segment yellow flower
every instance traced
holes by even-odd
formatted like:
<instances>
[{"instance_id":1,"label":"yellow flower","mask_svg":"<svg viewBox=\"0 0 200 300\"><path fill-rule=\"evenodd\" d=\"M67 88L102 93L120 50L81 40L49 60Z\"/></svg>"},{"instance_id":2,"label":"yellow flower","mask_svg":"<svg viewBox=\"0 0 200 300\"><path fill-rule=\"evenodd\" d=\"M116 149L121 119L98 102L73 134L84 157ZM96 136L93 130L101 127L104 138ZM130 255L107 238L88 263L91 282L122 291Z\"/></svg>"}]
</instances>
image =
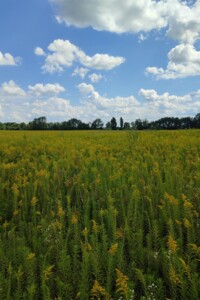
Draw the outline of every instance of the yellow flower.
<instances>
[{"instance_id":1,"label":"yellow flower","mask_svg":"<svg viewBox=\"0 0 200 300\"><path fill-rule=\"evenodd\" d=\"M176 224L181 225L182 223L182 222L176 219L176 221L175 219Z\"/></svg>"},{"instance_id":2,"label":"yellow flower","mask_svg":"<svg viewBox=\"0 0 200 300\"><path fill-rule=\"evenodd\" d=\"M19 191L17 186L18 185L14 183L12 187L12 190L15 197L18 197L19 193Z\"/></svg>"},{"instance_id":3,"label":"yellow flower","mask_svg":"<svg viewBox=\"0 0 200 300\"><path fill-rule=\"evenodd\" d=\"M62 229L62 225L56 218L56 221L54 223L55 227L60 230Z\"/></svg>"},{"instance_id":4,"label":"yellow flower","mask_svg":"<svg viewBox=\"0 0 200 300\"><path fill-rule=\"evenodd\" d=\"M38 201L38 199L34 196L31 201L31 205L34 206L35 206Z\"/></svg>"},{"instance_id":5,"label":"yellow flower","mask_svg":"<svg viewBox=\"0 0 200 300\"><path fill-rule=\"evenodd\" d=\"M89 231L87 227L86 226L82 232L84 237L86 238L88 235Z\"/></svg>"},{"instance_id":6,"label":"yellow flower","mask_svg":"<svg viewBox=\"0 0 200 300\"><path fill-rule=\"evenodd\" d=\"M15 210L13 213L13 216L17 216L19 214L19 210Z\"/></svg>"},{"instance_id":7,"label":"yellow flower","mask_svg":"<svg viewBox=\"0 0 200 300\"><path fill-rule=\"evenodd\" d=\"M87 244L87 250L90 251L92 250L92 246L88 243Z\"/></svg>"},{"instance_id":8,"label":"yellow flower","mask_svg":"<svg viewBox=\"0 0 200 300\"><path fill-rule=\"evenodd\" d=\"M54 268L54 265L52 265L48 267L43 271L44 279L47 280L53 273L52 269Z\"/></svg>"},{"instance_id":9,"label":"yellow flower","mask_svg":"<svg viewBox=\"0 0 200 300\"><path fill-rule=\"evenodd\" d=\"M124 234L124 233L122 228L118 228L116 231L115 236L116 234L116 238L123 238Z\"/></svg>"},{"instance_id":10,"label":"yellow flower","mask_svg":"<svg viewBox=\"0 0 200 300\"><path fill-rule=\"evenodd\" d=\"M112 245L108 251L110 255L111 254L113 257L115 255L118 249L118 243L116 243Z\"/></svg>"},{"instance_id":11,"label":"yellow flower","mask_svg":"<svg viewBox=\"0 0 200 300\"><path fill-rule=\"evenodd\" d=\"M24 201L20 200L18 205L21 207L22 207L23 203L23 202Z\"/></svg>"},{"instance_id":12,"label":"yellow flower","mask_svg":"<svg viewBox=\"0 0 200 300\"><path fill-rule=\"evenodd\" d=\"M184 225L186 228L190 228L192 226L189 220L185 218L184 217L184 222L183 220Z\"/></svg>"},{"instance_id":13,"label":"yellow flower","mask_svg":"<svg viewBox=\"0 0 200 300\"><path fill-rule=\"evenodd\" d=\"M94 220L92 220L92 229L94 232L98 232L99 227L96 221Z\"/></svg>"},{"instance_id":14,"label":"yellow flower","mask_svg":"<svg viewBox=\"0 0 200 300\"><path fill-rule=\"evenodd\" d=\"M178 248L176 240L175 241L171 235L168 236L168 240L167 244L170 251L175 252L176 252L177 248Z\"/></svg>"},{"instance_id":15,"label":"yellow flower","mask_svg":"<svg viewBox=\"0 0 200 300\"><path fill-rule=\"evenodd\" d=\"M181 282L178 275L177 274L174 268L172 267L174 266L170 266L169 275L170 281L176 285L180 283L181 283Z\"/></svg>"},{"instance_id":16,"label":"yellow flower","mask_svg":"<svg viewBox=\"0 0 200 300\"><path fill-rule=\"evenodd\" d=\"M35 257L35 253L31 253L27 256L27 260L31 260Z\"/></svg>"},{"instance_id":17,"label":"yellow flower","mask_svg":"<svg viewBox=\"0 0 200 300\"><path fill-rule=\"evenodd\" d=\"M58 216L60 217L64 215L64 211L62 207L59 207L58 212Z\"/></svg>"},{"instance_id":18,"label":"yellow flower","mask_svg":"<svg viewBox=\"0 0 200 300\"><path fill-rule=\"evenodd\" d=\"M105 288L102 287L96 279L91 290L91 300L96 299L100 299L101 296L106 296L107 292L106 294Z\"/></svg>"},{"instance_id":19,"label":"yellow flower","mask_svg":"<svg viewBox=\"0 0 200 300\"><path fill-rule=\"evenodd\" d=\"M128 276L124 275L119 269L116 269L117 277L116 282L117 292L118 292L122 295L126 295L128 291Z\"/></svg>"},{"instance_id":20,"label":"yellow flower","mask_svg":"<svg viewBox=\"0 0 200 300\"><path fill-rule=\"evenodd\" d=\"M178 200L173 196L167 193L165 193L165 198L173 205L178 205Z\"/></svg>"},{"instance_id":21,"label":"yellow flower","mask_svg":"<svg viewBox=\"0 0 200 300\"><path fill-rule=\"evenodd\" d=\"M74 225L78 223L78 219L77 215L73 214L71 218L71 223Z\"/></svg>"},{"instance_id":22,"label":"yellow flower","mask_svg":"<svg viewBox=\"0 0 200 300\"><path fill-rule=\"evenodd\" d=\"M4 224L3 222L3 227L6 228L10 225L9 224L7 220L5 220Z\"/></svg>"}]
</instances>

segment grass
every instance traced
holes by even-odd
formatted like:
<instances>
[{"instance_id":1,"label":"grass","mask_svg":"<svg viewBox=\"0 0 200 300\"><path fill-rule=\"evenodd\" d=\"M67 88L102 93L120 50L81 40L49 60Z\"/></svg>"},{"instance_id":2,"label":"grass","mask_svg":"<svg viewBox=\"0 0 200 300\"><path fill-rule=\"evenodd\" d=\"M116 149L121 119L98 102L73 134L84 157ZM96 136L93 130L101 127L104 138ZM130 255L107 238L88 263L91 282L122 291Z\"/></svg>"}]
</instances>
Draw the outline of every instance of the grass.
<instances>
[{"instance_id":1,"label":"grass","mask_svg":"<svg viewBox=\"0 0 200 300\"><path fill-rule=\"evenodd\" d=\"M96 131L92 132L0 132L0 299L82 299L160 299L199 299L200 283L199 273L200 253L200 223L199 219L200 205L200 131L196 130L187 131L115 132Z\"/></svg>"}]
</instances>

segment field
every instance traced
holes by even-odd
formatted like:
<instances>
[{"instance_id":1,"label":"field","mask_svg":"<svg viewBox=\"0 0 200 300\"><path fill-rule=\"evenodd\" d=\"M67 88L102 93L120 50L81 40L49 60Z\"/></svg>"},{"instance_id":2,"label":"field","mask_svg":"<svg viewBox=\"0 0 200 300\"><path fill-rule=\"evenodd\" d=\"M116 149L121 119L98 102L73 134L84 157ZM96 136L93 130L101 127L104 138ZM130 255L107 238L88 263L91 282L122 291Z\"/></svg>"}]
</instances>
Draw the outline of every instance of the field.
<instances>
[{"instance_id":1,"label":"field","mask_svg":"<svg viewBox=\"0 0 200 300\"><path fill-rule=\"evenodd\" d=\"M122 131L54 132L0 132L0 299L46 299L86 300L91 299L147 299L152 300L173 299L200 300L200 277L199 273L200 257L200 131L196 130L187 131L127 132Z\"/></svg>"}]
</instances>

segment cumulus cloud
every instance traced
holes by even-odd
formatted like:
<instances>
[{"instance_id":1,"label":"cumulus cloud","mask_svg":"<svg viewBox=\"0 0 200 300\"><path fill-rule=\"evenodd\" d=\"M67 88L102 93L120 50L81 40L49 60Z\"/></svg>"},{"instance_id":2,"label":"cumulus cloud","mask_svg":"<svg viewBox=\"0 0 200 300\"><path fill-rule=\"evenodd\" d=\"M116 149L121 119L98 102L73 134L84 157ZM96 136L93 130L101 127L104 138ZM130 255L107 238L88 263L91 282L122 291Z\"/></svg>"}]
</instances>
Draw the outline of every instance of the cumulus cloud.
<instances>
[{"instance_id":1,"label":"cumulus cloud","mask_svg":"<svg viewBox=\"0 0 200 300\"><path fill-rule=\"evenodd\" d=\"M148 31L154 29L161 28L166 25L166 19L164 15L166 9L163 1L159 2L148 0L139 0L131 1L127 0L123 1L119 0L112 1L102 0L84 0L80 1L76 0L50 0L57 5L58 11L57 20L60 22L64 22L68 25L74 25L78 27L87 27L91 26L97 30L105 30L118 33L131 32Z\"/></svg>"},{"instance_id":2,"label":"cumulus cloud","mask_svg":"<svg viewBox=\"0 0 200 300\"><path fill-rule=\"evenodd\" d=\"M82 94L85 96L84 101L84 103L87 102L92 104L103 110L113 108L111 109L117 111L115 112L120 112L121 109L126 109L127 112L133 110L133 108L139 105L139 103L134 96L124 97L119 97L119 96L112 98L105 97L100 95L94 88L91 84L82 83L77 86Z\"/></svg>"},{"instance_id":3,"label":"cumulus cloud","mask_svg":"<svg viewBox=\"0 0 200 300\"><path fill-rule=\"evenodd\" d=\"M37 47L34 49L34 53L38 56L45 56L46 55L43 49L39 47Z\"/></svg>"},{"instance_id":4,"label":"cumulus cloud","mask_svg":"<svg viewBox=\"0 0 200 300\"><path fill-rule=\"evenodd\" d=\"M100 70L110 70L116 67L125 62L125 58L121 57L109 56L111 55L105 54L95 54L94 56L90 57L86 55L81 55L80 60L81 63L85 66L93 69Z\"/></svg>"},{"instance_id":5,"label":"cumulus cloud","mask_svg":"<svg viewBox=\"0 0 200 300\"><path fill-rule=\"evenodd\" d=\"M95 90L94 89L94 88L91 84L81 83L78 85L77 86L79 90L82 94L87 94Z\"/></svg>"},{"instance_id":6,"label":"cumulus cloud","mask_svg":"<svg viewBox=\"0 0 200 300\"><path fill-rule=\"evenodd\" d=\"M58 83L52 84L43 84L39 83L33 86L29 85L28 88L30 92L37 96L39 96L45 94L58 94L65 91L65 88L59 84Z\"/></svg>"},{"instance_id":7,"label":"cumulus cloud","mask_svg":"<svg viewBox=\"0 0 200 300\"><path fill-rule=\"evenodd\" d=\"M200 13L200 1L198 0L196 2L192 1L172 1L173 0L169 1L169 5L170 4L168 8L168 26L167 35L171 38L178 40L185 43L189 43L193 44L199 37L200 29L200 21L199 17Z\"/></svg>"},{"instance_id":8,"label":"cumulus cloud","mask_svg":"<svg viewBox=\"0 0 200 300\"><path fill-rule=\"evenodd\" d=\"M19 57L14 58L10 53L7 53L3 54L0 50L0 66L15 66L19 64L21 60Z\"/></svg>"},{"instance_id":9,"label":"cumulus cloud","mask_svg":"<svg viewBox=\"0 0 200 300\"><path fill-rule=\"evenodd\" d=\"M200 28L200 21L199 17L200 13L200 1L162 0L158 1L152 0L136 0L132 1L128 0L123 1L119 0L110 1L106 0L84 0L80 1L76 0L49 0L56 5L57 16L56 18L59 23L63 22L68 25L74 25L81 28L90 26L97 30L104 30L117 33L122 33L129 32L133 33L148 32L154 29L159 30L163 28L167 29L167 35L172 38L182 42L193 43L199 38Z\"/></svg>"},{"instance_id":10,"label":"cumulus cloud","mask_svg":"<svg viewBox=\"0 0 200 300\"><path fill-rule=\"evenodd\" d=\"M100 81L100 80L104 77L100 74L93 73L88 76L93 83L96 83Z\"/></svg>"},{"instance_id":11,"label":"cumulus cloud","mask_svg":"<svg viewBox=\"0 0 200 300\"><path fill-rule=\"evenodd\" d=\"M80 76L81 80L82 78L83 80L89 71L87 68L81 68L83 67L78 68L80 67L76 67L72 74L72 76Z\"/></svg>"},{"instance_id":12,"label":"cumulus cloud","mask_svg":"<svg viewBox=\"0 0 200 300\"><path fill-rule=\"evenodd\" d=\"M4 115L1 103L0 104L0 117L2 118Z\"/></svg>"},{"instance_id":13,"label":"cumulus cloud","mask_svg":"<svg viewBox=\"0 0 200 300\"><path fill-rule=\"evenodd\" d=\"M98 53L91 57L87 55L79 48L68 40L56 39L47 47L50 52L46 57L44 66L41 68L46 72L51 73L64 71L65 68L72 67L73 63L77 62L83 65L84 67L93 69L102 70L110 70L116 67L125 62L125 58L121 57L117 57L106 54L98 54Z\"/></svg>"},{"instance_id":14,"label":"cumulus cloud","mask_svg":"<svg viewBox=\"0 0 200 300\"><path fill-rule=\"evenodd\" d=\"M151 107L155 114L156 110L159 116L188 116L192 111L195 116L196 112L197 114L200 107L200 100L199 96L198 98L199 92L187 94L182 96L172 95L167 92L162 94L158 94L158 92L154 90L148 90L142 89L139 91L139 95L143 97L146 101L144 107Z\"/></svg>"},{"instance_id":15,"label":"cumulus cloud","mask_svg":"<svg viewBox=\"0 0 200 300\"><path fill-rule=\"evenodd\" d=\"M26 94L26 92L18 85L12 80L8 81L10 82L6 82L2 83L1 87L0 88L0 95L3 96L7 96L24 97Z\"/></svg>"},{"instance_id":16,"label":"cumulus cloud","mask_svg":"<svg viewBox=\"0 0 200 300\"><path fill-rule=\"evenodd\" d=\"M82 28L87 27L91 27L97 30L104 30L116 33L126 33L126 32L138 34L139 44L149 37L148 33L153 30L160 32L161 28L165 32L166 36L179 42L179 45L172 49L168 54L169 62L166 68L154 66L146 68L146 73L152 74L158 79L173 79L199 75L200 71L199 60L191 58L199 56L199 52L194 46L196 42L200 39L200 0L137 0L133 1L127 0L122 1L118 0L110 1L112 0L82 0L81 2L77 0L48 0L54 3L56 10L58 23L64 22L68 26L73 25ZM75 51L76 54L73 61L77 61L87 68L93 68L97 70L109 70L124 62L124 58L120 57L112 57L106 54L96 54L90 57L78 48ZM50 58L56 64L45 64L44 69L49 72L62 71L66 60L60 57L56 60L57 50ZM180 55L179 62L174 60L175 56Z\"/></svg>"},{"instance_id":17,"label":"cumulus cloud","mask_svg":"<svg viewBox=\"0 0 200 300\"><path fill-rule=\"evenodd\" d=\"M190 94L182 96L171 95L167 92L164 93L160 95L154 90L153 89L151 90L140 89L139 94L141 96L145 98L146 100L157 103L172 103L172 104L176 102L183 103L187 103L192 101L192 98Z\"/></svg>"},{"instance_id":18,"label":"cumulus cloud","mask_svg":"<svg viewBox=\"0 0 200 300\"><path fill-rule=\"evenodd\" d=\"M194 115L198 113L200 108L200 89L189 94L183 95L174 95L167 92L163 93L159 93L155 90L140 89L138 98L132 95L126 97L117 95L113 97L103 95L96 90L92 84L88 84L83 82L77 86L80 92L80 99L75 106L70 100L58 95L62 88L57 88L47 85L35 84L37 85L29 85L25 91L20 88L14 81L4 82L0 87L0 114L3 121L14 121L19 122L32 120L36 117L43 115L47 117L48 121L63 121L72 118L77 118L83 121L88 122L100 117L104 122L109 120L114 116L118 121L121 116L127 121L133 121L138 118L142 119L146 118L150 121L167 116L183 116ZM32 86L32 93L30 91Z\"/></svg>"},{"instance_id":19,"label":"cumulus cloud","mask_svg":"<svg viewBox=\"0 0 200 300\"><path fill-rule=\"evenodd\" d=\"M73 111L73 107L71 107L69 100L57 97L52 97L44 101L38 100L37 100L32 103L32 109L31 113L39 116L40 115L44 115L48 114L49 117L60 117L69 116L70 114L74 115Z\"/></svg>"},{"instance_id":20,"label":"cumulus cloud","mask_svg":"<svg viewBox=\"0 0 200 300\"><path fill-rule=\"evenodd\" d=\"M149 73L153 75L158 79L169 79L184 78L184 77L200 75L200 51L197 51L193 45L187 44L180 44L171 50L168 54L169 63L168 64L166 69L154 67L150 67L146 68L146 72Z\"/></svg>"}]
</instances>

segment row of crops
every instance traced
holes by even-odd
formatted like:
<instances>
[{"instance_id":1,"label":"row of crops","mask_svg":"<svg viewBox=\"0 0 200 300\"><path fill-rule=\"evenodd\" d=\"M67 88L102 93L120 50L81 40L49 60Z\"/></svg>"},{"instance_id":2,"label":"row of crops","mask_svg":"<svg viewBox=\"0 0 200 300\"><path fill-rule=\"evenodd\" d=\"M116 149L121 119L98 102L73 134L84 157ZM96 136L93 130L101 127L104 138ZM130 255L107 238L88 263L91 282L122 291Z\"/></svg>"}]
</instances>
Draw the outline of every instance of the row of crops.
<instances>
[{"instance_id":1,"label":"row of crops","mask_svg":"<svg viewBox=\"0 0 200 300\"><path fill-rule=\"evenodd\" d=\"M199 273L200 255L200 131L196 130L187 131L133 132L108 131L82 132L0 132L0 299L44 299L71 300L104 299L146 299L150 300L175 299L200 300L200 277Z\"/></svg>"}]
</instances>

